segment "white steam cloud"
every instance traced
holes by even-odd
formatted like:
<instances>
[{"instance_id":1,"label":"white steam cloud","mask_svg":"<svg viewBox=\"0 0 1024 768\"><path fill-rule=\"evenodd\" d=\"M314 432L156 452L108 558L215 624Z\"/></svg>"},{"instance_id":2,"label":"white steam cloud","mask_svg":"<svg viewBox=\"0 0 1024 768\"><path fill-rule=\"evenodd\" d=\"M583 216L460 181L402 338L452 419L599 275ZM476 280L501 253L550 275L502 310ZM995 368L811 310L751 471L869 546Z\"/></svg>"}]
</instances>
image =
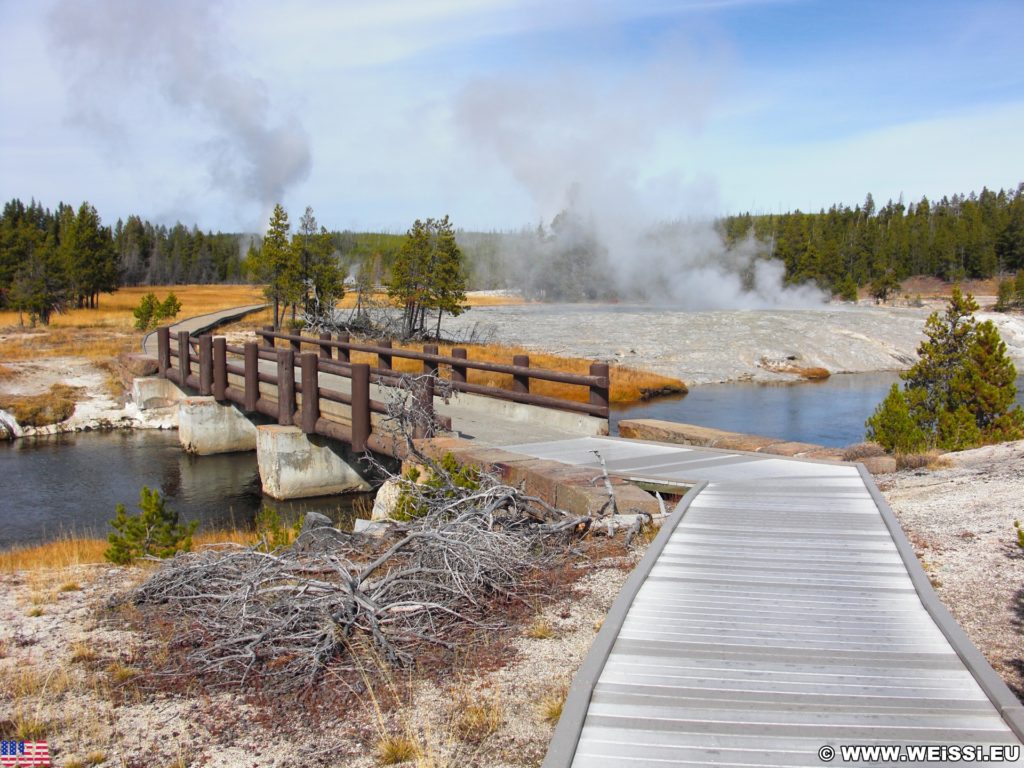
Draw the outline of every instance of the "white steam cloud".
<instances>
[{"instance_id":1,"label":"white steam cloud","mask_svg":"<svg viewBox=\"0 0 1024 768\"><path fill-rule=\"evenodd\" d=\"M592 73L587 79L567 75L539 82L490 79L465 88L455 106L455 120L468 146L475 148L483 158L494 159L530 193L542 223L557 219L549 231L514 238L504 258L518 266L522 282L544 289L552 283L549 272L563 270L560 278L611 284L619 296L669 304L684 309L747 309L820 305L828 297L813 285L785 285L783 263L769 259L764 247L751 239L728 248L713 225L714 183L677 170L688 136L701 126L717 86L717 77L708 71L722 71L722 62L710 56L710 65L680 61L678 49L626 77L595 84ZM588 271L582 269L573 253L597 254ZM600 298L602 285L583 286L578 295Z\"/></svg>"},{"instance_id":2,"label":"white steam cloud","mask_svg":"<svg viewBox=\"0 0 1024 768\"><path fill-rule=\"evenodd\" d=\"M282 199L287 188L308 177L311 167L310 141L304 127L292 117L274 122L265 83L233 68L228 60L230 49L217 22L217 2L201 0L59 0L50 16L50 28L56 47L64 53L68 74L68 95L74 119L122 153L129 149L129 133L118 128L120 118L143 122L140 114L122 114L133 101L135 109L155 92L187 135L199 130L198 150L204 159L212 186L242 206L260 205L260 215Z\"/></svg>"}]
</instances>

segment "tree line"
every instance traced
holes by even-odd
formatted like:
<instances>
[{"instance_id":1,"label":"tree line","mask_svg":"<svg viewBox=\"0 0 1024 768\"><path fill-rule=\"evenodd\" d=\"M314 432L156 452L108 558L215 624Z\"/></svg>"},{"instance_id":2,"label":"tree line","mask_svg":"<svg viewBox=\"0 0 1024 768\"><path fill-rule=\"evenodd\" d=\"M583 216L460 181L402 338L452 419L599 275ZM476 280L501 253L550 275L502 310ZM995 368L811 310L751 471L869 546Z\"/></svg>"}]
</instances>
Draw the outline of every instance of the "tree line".
<instances>
[{"instance_id":1,"label":"tree line","mask_svg":"<svg viewBox=\"0 0 1024 768\"><path fill-rule=\"evenodd\" d=\"M747 213L727 217L719 221L719 228L728 246L752 237L764 245L768 255L785 263L787 280L792 283L813 281L845 298L853 298L858 287L875 287L884 294L900 281L913 275L930 275L954 282L969 278L987 278L1024 269L1024 182L1015 189L995 192L984 187L980 193L958 194L933 202L924 197L915 204L889 200L879 208L869 193L863 204L852 208L838 204L817 213L792 212L783 214L754 215Z\"/></svg>"},{"instance_id":2,"label":"tree line","mask_svg":"<svg viewBox=\"0 0 1024 768\"><path fill-rule=\"evenodd\" d=\"M95 208L85 201L76 209L62 202L52 211L33 200L26 205L16 198L5 204L0 219L0 308L21 310L44 321L67 306L93 306L101 293L121 286L202 283L273 282L279 317L283 307L309 312L312 295L328 299L347 276L362 289L384 287L395 280L417 282L404 255L412 240L419 240L414 249L458 247L462 288L519 288L534 297L563 300L610 298L615 285L602 271L601 246L567 211L554 218L549 229L483 233L456 231L447 219L419 221L406 234L333 231L302 219L295 236L276 231L273 219L266 236L204 231L196 227L155 225L135 214L104 227ZM870 194L855 207L838 204L817 213L743 214L722 218L715 223L728 249L755 239L764 257L782 260L788 283L815 282L842 298L853 299L862 287L883 299L910 275L931 275L950 281L1008 275L1024 270L1024 185L1015 189L963 194L906 204L900 199L878 207ZM395 297L404 306L406 327L421 333L435 305L457 306L435 288L429 298L421 287ZM1024 306L1019 285L1003 281L1001 308ZM284 247L299 248L298 273L275 263ZM446 229L424 239L423 228L443 222ZM260 259L266 238L275 238L268 253L278 255Z\"/></svg>"}]
</instances>

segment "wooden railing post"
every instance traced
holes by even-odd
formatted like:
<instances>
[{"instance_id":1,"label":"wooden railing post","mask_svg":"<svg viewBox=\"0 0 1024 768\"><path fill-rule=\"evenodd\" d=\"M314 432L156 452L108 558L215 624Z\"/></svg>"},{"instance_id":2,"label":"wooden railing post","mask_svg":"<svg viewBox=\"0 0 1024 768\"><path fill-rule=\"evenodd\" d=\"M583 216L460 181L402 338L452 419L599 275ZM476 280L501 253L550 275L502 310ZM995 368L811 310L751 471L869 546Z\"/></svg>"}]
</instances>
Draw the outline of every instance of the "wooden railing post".
<instances>
[{"instance_id":1,"label":"wooden railing post","mask_svg":"<svg viewBox=\"0 0 1024 768\"><path fill-rule=\"evenodd\" d=\"M246 342L244 346L244 410L251 413L256 411L259 394L259 346L257 342Z\"/></svg>"},{"instance_id":2,"label":"wooden railing post","mask_svg":"<svg viewBox=\"0 0 1024 768\"><path fill-rule=\"evenodd\" d=\"M289 340L289 344L292 351L298 354L301 352L301 341ZM291 332L294 333L294 331Z\"/></svg>"},{"instance_id":3,"label":"wooden railing post","mask_svg":"<svg viewBox=\"0 0 1024 768\"><path fill-rule=\"evenodd\" d=\"M294 420L295 402L294 352L291 348L277 350L278 425L291 426Z\"/></svg>"},{"instance_id":4,"label":"wooden railing post","mask_svg":"<svg viewBox=\"0 0 1024 768\"><path fill-rule=\"evenodd\" d=\"M433 421L434 379L431 375L419 381L414 396L417 402L418 408L417 420L414 426L413 437L418 438L427 438L433 436Z\"/></svg>"},{"instance_id":5,"label":"wooden railing post","mask_svg":"<svg viewBox=\"0 0 1024 768\"><path fill-rule=\"evenodd\" d=\"M350 353L348 349L339 347L337 351L337 359L342 362L346 363L350 362ZM337 340L342 343L346 344L350 342L350 334L346 332L338 334Z\"/></svg>"},{"instance_id":6,"label":"wooden railing post","mask_svg":"<svg viewBox=\"0 0 1024 768\"><path fill-rule=\"evenodd\" d=\"M452 383L466 383L467 379L467 368L463 366L452 364ZM468 356L466 348L453 348L451 352L451 357L465 360Z\"/></svg>"},{"instance_id":7,"label":"wooden railing post","mask_svg":"<svg viewBox=\"0 0 1024 768\"><path fill-rule=\"evenodd\" d=\"M529 393L530 389L530 379L528 375L524 375L514 374L512 391L520 393ZM515 355L513 358L513 366L522 367L528 368L530 364L528 355Z\"/></svg>"},{"instance_id":8,"label":"wooden railing post","mask_svg":"<svg viewBox=\"0 0 1024 768\"><path fill-rule=\"evenodd\" d=\"M609 386L601 387L590 386L589 399L590 404L599 406L607 411L609 404L609 392L610 380ZM590 375L604 378L608 381L609 373L609 365L602 363L593 363L590 367Z\"/></svg>"},{"instance_id":9,"label":"wooden railing post","mask_svg":"<svg viewBox=\"0 0 1024 768\"><path fill-rule=\"evenodd\" d=\"M434 374L438 367L436 363L428 361L423 361L423 374L427 375ZM430 354L437 355L439 350L438 345L432 344L424 344L423 349L424 354Z\"/></svg>"},{"instance_id":10,"label":"wooden railing post","mask_svg":"<svg viewBox=\"0 0 1024 768\"><path fill-rule=\"evenodd\" d=\"M213 357L212 338L209 334L205 334L199 337L199 391L201 396L208 396L212 394L213 374Z\"/></svg>"},{"instance_id":11,"label":"wooden railing post","mask_svg":"<svg viewBox=\"0 0 1024 768\"><path fill-rule=\"evenodd\" d=\"M158 376L165 378L167 373L171 366L170 359L170 330L168 326L157 328L158 358Z\"/></svg>"},{"instance_id":12,"label":"wooden railing post","mask_svg":"<svg viewBox=\"0 0 1024 768\"><path fill-rule=\"evenodd\" d=\"M326 359L332 359L332 347L325 345L320 345L319 350L320 356ZM323 332L319 334L319 339L322 341L331 341L331 334L328 332Z\"/></svg>"},{"instance_id":13,"label":"wooden railing post","mask_svg":"<svg viewBox=\"0 0 1024 768\"><path fill-rule=\"evenodd\" d=\"M383 353L378 353L378 368L382 370L392 370L392 355ZM392 340L386 340L378 343L377 346L389 349L392 348Z\"/></svg>"},{"instance_id":14,"label":"wooden railing post","mask_svg":"<svg viewBox=\"0 0 1024 768\"><path fill-rule=\"evenodd\" d=\"M318 357L316 353L308 352L300 354L301 384L302 399L301 408L301 428L304 433L311 434L316 431L316 423L320 416L319 402Z\"/></svg>"},{"instance_id":15,"label":"wooden railing post","mask_svg":"<svg viewBox=\"0 0 1024 768\"><path fill-rule=\"evenodd\" d=\"M189 331L179 331L177 335L178 341L178 356L180 380L179 384L183 388L188 386L187 380L191 372L191 351L189 343Z\"/></svg>"},{"instance_id":16,"label":"wooden railing post","mask_svg":"<svg viewBox=\"0 0 1024 768\"><path fill-rule=\"evenodd\" d=\"M226 400L227 378L227 363L226 340L223 336L214 337L212 344L213 372L212 393L216 400L222 402Z\"/></svg>"},{"instance_id":17,"label":"wooden railing post","mask_svg":"<svg viewBox=\"0 0 1024 768\"><path fill-rule=\"evenodd\" d=\"M273 348L275 345L275 339L263 336L261 338L262 346L269 348ZM274 331L274 325L266 325L262 327L264 331L269 333Z\"/></svg>"},{"instance_id":18,"label":"wooden railing post","mask_svg":"<svg viewBox=\"0 0 1024 768\"><path fill-rule=\"evenodd\" d=\"M352 451L359 452L366 450L367 444L371 429L370 410L370 403L369 364L353 364L351 374L351 389Z\"/></svg>"}]
</instances>

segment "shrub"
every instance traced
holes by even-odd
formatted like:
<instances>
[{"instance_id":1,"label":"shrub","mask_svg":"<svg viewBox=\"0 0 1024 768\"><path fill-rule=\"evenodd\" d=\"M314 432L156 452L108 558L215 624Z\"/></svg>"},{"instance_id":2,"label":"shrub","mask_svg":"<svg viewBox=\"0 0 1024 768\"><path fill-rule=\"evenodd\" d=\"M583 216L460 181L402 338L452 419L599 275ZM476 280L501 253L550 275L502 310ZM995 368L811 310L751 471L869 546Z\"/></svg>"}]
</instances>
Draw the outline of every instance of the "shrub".
<instances>
[{"instance_id":1,"label":"shrub","mask_svg":"<svg viewBox=\"0 0 1024 768\"><path fill-rule=\"evenodd\" d=\"M409 486L417 483L421 476L420 470L413 466L402 476L407 482L400 492L392 518L401 521L407 521L421 516L426 513L429 500L444 499L455 500L479 489L479 470L473 465L460 466L453 454L446 452L438 464L431 468L430 476L414 489Z\"/></svg>"},{"instance_id":2,"label":"shrub","mask_svg":"<svg viewBox=\"0 0 1024 768\"><path fill-rule=\"evenodd\" d=\"M926 446L927 438L911 415L906 396L899 386L894 383L887 396L866 423L867 429L867 440L881 445L889 452L899 454L909 454L921 452Z\"/></svg>"},{"instance_id":3,"label":"shrub","mask_svg":"<svg viewBox=\"0 0 1024 768\"><path fill-rule=\"evenodd\" d=\"M1014 526L1016 533L1016 542L1018 546L1022 549L1024 549L1024 531L1019 520L1014 520Z\"/></svg>"},{"instance_id":4,"label":"shrub","mask_svg":"<svg viewBox=\"0 0 1024 768\"><path fill-rule=\"evenodd\" d=\"M1016 370L992 321L976 322L973 313L979 308L973 298L954 288L944 316L934 312L927 320L924 331L926 338L918 348L918 361L901 376L905 383L903 392L896 384L866 423L868 437L896 454L937 447L947 450L961 450L983 444L1017 439L1024 435L1024 412L1014 403Z\"/></svg>"},{"instance_id":5,"label":"shrub","mask_svg":"<svg viewBox=\"0 0 1024 768\"><path fill-rule=\"evenodd\" d=\"M174 293L170 292L164 301L160 302L154 293L150 292L142 298L139 305L132 310L135 318L135 327L140 330L147 330L156 326L163 320L175 317L181 309L181 304Z\"/></svg>"},{"instance_id":6,"label":"shrub","mask_svg":"<svg viewBox=\"0 0 1024 768\"><path fill-rule=\"evenodd\" d=\"M132 516L127 515L124 505L119 503L116 508L116 518L109 523L118 532L109 534L108 541L110 545L103 555L107 560L116 564L129 564L137 557L152 556L163 558L172 556L179 551L191 550L191 539L199 522L194 521L187 526L178 525L178 513L165 508L165 502L157 489L151 490L144 486L141 491L139 504L140 514Z\"/></svg>"},{"instance_id":7,"label":"shrub","mask_svg":"<svg viewBox=\"0 0 1024 768\"><path fill-rule=\"evenodd\" d=\"M288 546L298 535L301 530L303 522L302 515L291 528L283 524L276 508L268 506L259 513L256 518L256 532L260 539L256 549L269 553L274 550Z\"/></svg>"}]
</instances>

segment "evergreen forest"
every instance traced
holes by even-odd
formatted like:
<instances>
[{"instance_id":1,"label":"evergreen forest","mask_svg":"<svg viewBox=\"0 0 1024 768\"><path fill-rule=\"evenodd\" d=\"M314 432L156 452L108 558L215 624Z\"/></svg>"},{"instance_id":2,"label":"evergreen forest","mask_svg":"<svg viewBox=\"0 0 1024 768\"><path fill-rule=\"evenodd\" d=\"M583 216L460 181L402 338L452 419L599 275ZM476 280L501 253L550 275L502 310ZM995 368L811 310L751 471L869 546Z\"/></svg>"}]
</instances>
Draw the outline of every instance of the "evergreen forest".
<instances>
[{"instance_id":1,"label":"evergreen forest","mask_svg":"<svg viewBox=\"0 0 1024 768\"><path fill-rule=\"evenodd\" d=\"M814 282L842 298L853 299L862 288L883 299L905 278L920 274L951 281L1011 275L1024 269L1024 181L1014 189L988 190L909 202L889 200L879 207L870 194L855 207L839 204L816 213L742 214L723 217L715 223L727 249L755 240L763 257L781 260L788 283ZM154 224L137 215L105 225L96 209L86 201L76 208L62 202L52 211L38 202L15 199L5 203L0 221L0 308L28 311L45 323L51 313L70 307L96 306L100 295L121 286L259 282L245 256L263 243L260 235L203 231L194 226ZM550 298L587 298L591 292L572 294L571 288L588 285L589 265L599 264L600 243L586 239L545 237L541 226L537 232L454 232L463 255L467 288L523 288L527 293ZM400 267L407 234L323 230L341 272L363 285L384 286L392 280L394 267ZM522 274L524 260L544 282ZM552 223L552 233L557 232L561 214ZM529 252L533 242L541 244L534 255Z\"/></svg>"}]
</instances>

